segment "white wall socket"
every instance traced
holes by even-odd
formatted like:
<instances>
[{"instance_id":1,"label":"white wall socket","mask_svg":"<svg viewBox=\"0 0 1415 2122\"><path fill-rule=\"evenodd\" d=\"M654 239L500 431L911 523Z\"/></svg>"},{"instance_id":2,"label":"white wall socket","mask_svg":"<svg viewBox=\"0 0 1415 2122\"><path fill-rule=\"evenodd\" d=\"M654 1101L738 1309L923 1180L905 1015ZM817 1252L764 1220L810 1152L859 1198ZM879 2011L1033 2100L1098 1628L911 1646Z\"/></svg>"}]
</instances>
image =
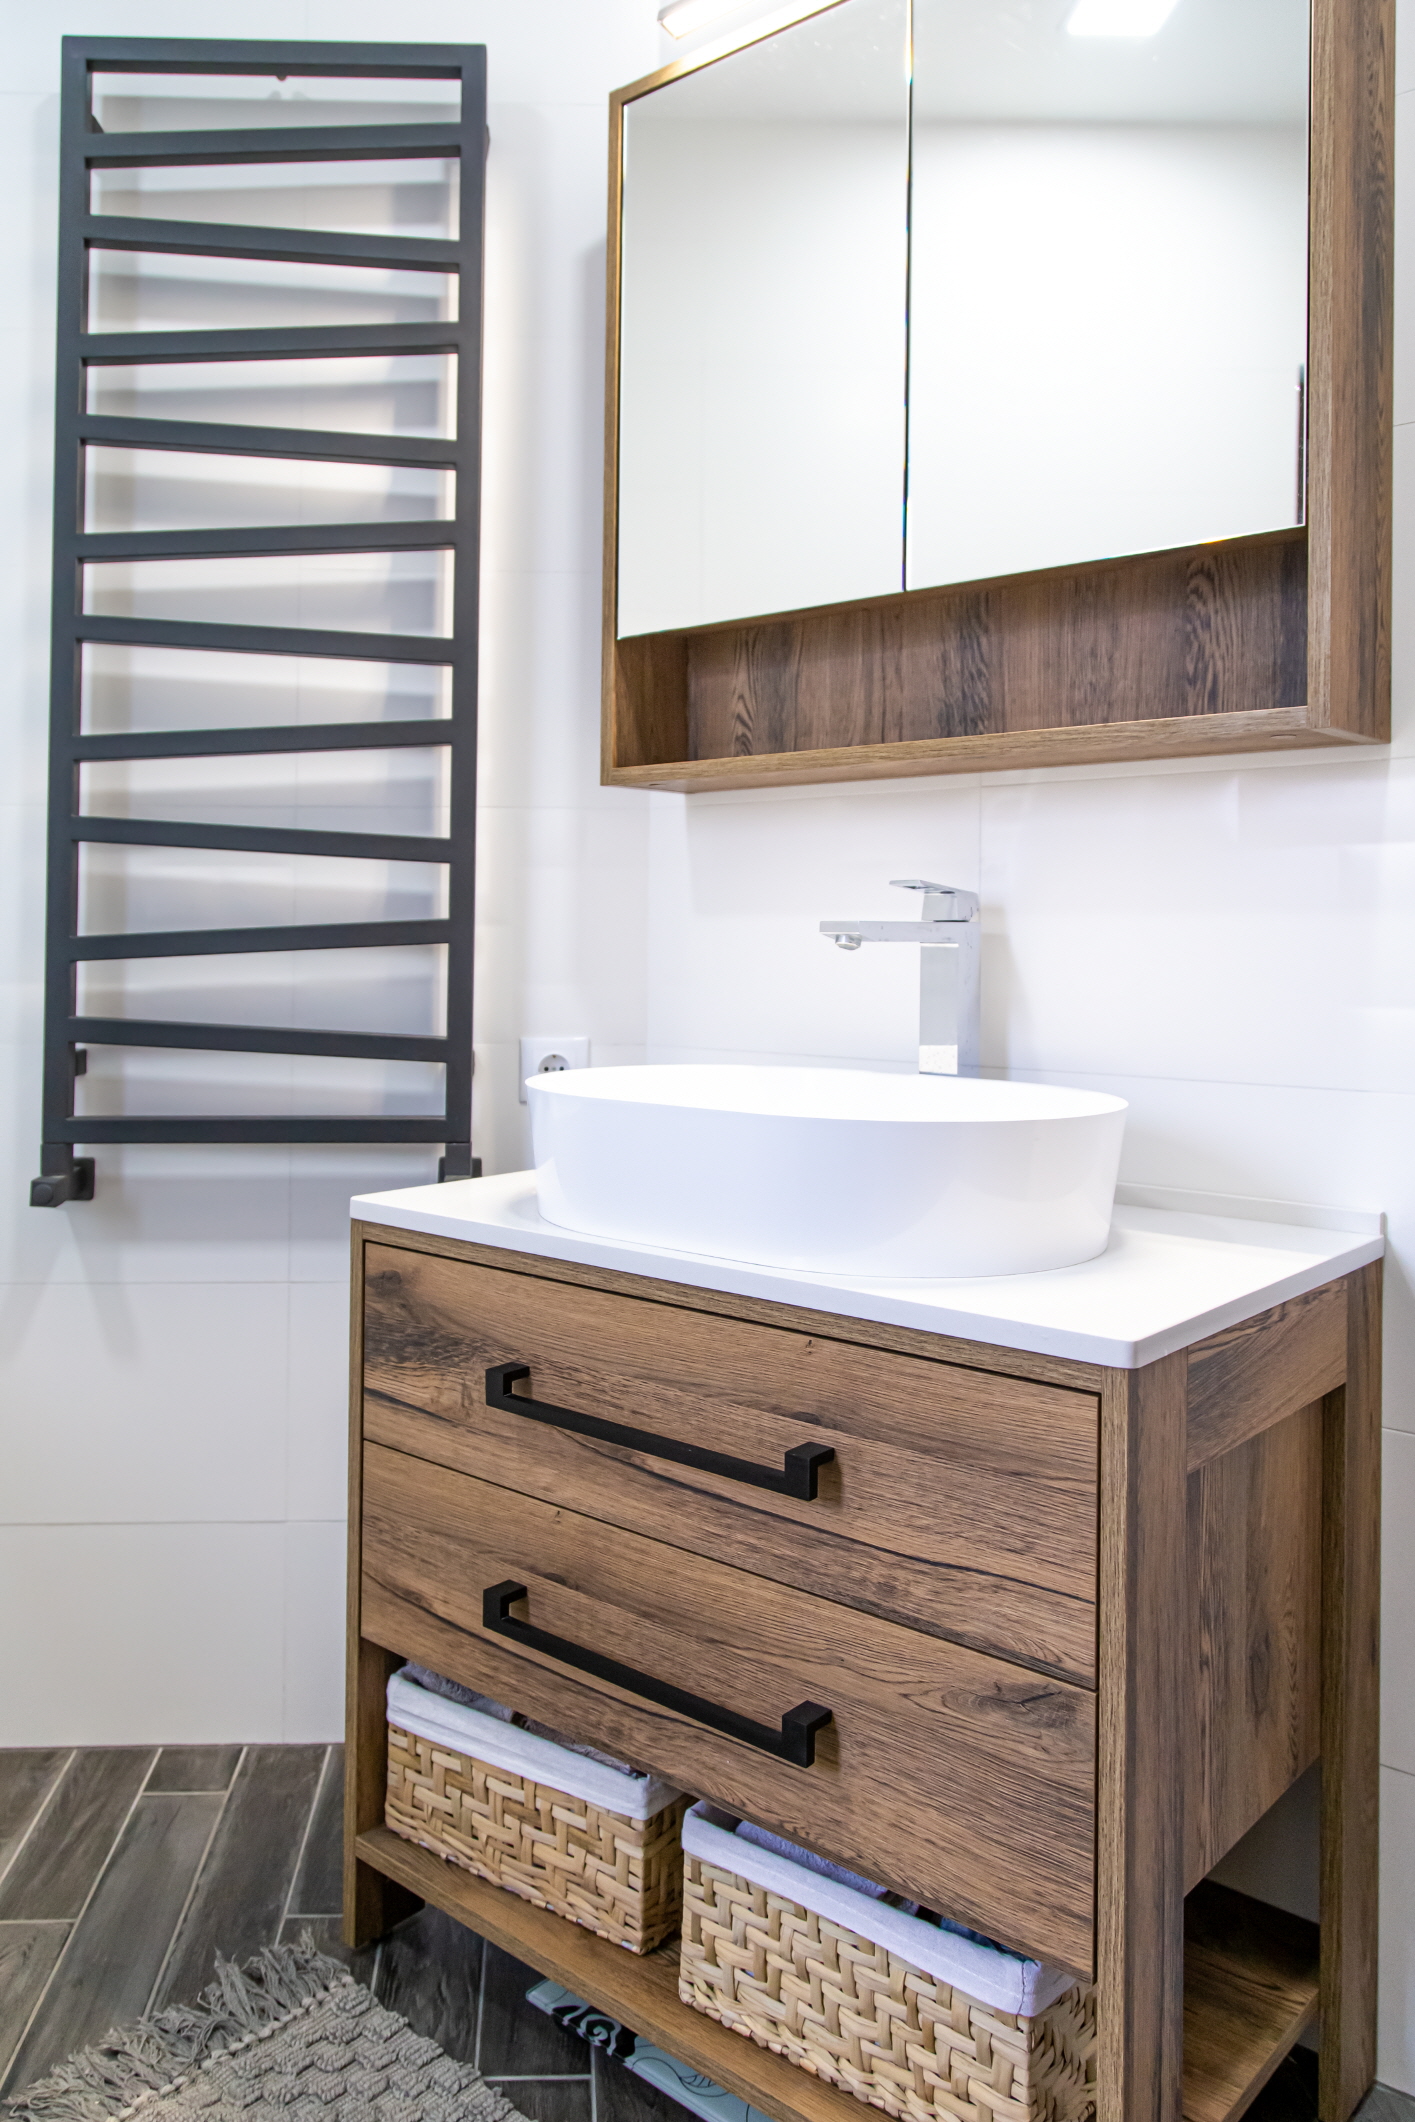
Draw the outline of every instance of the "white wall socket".
<instances>
[{"instance_id":1,"label":"white wall socket","mask_svg":"<svg viewBox=\"0 0 1415 2122\"><path fill-rule=\"evenodd\" d=\"M557 1072L561 1070L585 1068L589 1066L589 1040L587 1035L523 1035L520 1040L519 1098L521 1103L527 1103L526 1079L534 1074Z\"/></svg>"}]
</instances>

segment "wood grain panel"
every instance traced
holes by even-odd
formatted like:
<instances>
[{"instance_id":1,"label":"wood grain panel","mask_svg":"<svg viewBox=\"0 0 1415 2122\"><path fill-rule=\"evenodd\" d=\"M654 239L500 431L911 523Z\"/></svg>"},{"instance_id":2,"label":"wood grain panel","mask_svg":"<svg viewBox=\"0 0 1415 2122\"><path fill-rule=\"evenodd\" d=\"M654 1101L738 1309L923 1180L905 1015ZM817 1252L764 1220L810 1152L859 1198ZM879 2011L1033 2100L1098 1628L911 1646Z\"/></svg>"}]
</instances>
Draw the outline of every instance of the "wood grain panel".
<instances>
[{"instance_id":1,"label":"wood grain panel","mask_svg":"<svg viewBox=\"0 0 1415 2122\"><path fill-rule=\"evenodd\" d=\"M368 1247L365 1334L365 1433L380 1442L904 1623L1087 1682L1094 1678L1098 1418L1096 1397L590 1290L575 1289L383 1245ZM789 1446L812 1442L835 1450L809 1503L503 1413L485 1405L485 1368L512 1360L531 1364L530 1392L543 1401L776 1468Z\"/></svg>"},{"instance_id":2,"label":"wood grain panel","mask_svg":"<svg viewBox=\"0 0 1415 2122\"><path fill-rule=\"evenodd\" d=\"M383 1821L387 1761L386 1682L396 1661L385 1648L364 1639L361 1614L363 1471L363 1433L362 1414L365 1228L355 1223L351 1239L347 1567L346 1574L346 1644L345 1758L343 1800L343 1940L354 1950L381 1936L415 1906L385 1872L362 1863L355 1852L358 1835Z\"/></svg>"},{"instance_id":3,"label":"wood grain panel","mask_svg":"<svg viewBox=\"0 0 1415 2122\"><path fill-rule=\"evenodd\" d=\"M584 1737L1017 1947L1085 1973L1092 1963L1094 1697L1068 1685L572 1513L371 1444L365 1448L364 1628L375 1639L574 1735ZM533 1624L774 1727L785 1709L805 1699L826 1703L836 1720L818 1741L816 1766L803 1770L488 1633L481 1626L481 1591L508 1578L527 1584Z\"/></svg>"},{"instance_id":4,"label":"wood grain panel","mask_svg":"<svg viewBox=\"0 0 1415 2122\"><path fill-rule=\"evenodd\" d=\"M1190 1472L1334 1389L1344 1379L1346 1364L1346 1285L1339 1280L1274 1307L1207 1338L1190 1350L1188 1377L1188 1465Z\"/></svg>"},{"instance_id":5,"label":"wood grain panel","mask_svg":"<svg viewBox=\"0 0 1415 2122\"><path fill-rule=\"evenodd\" d=\"M1390 726L1391 471L1394 85L1395 0L1314 0L1312 15L1311 230L1309 288L1310 705L1314 724L1388 742Z\"/></svg>"},{"instance_id":6,"label":"wood grain panel","mask_svg":"<svg viewBox=\"0 0 1415 2122\"><path fill-rule=\"evenodd\" d=\"M1346 1278L1348 1332L1347 1385L1324 1401L1324 1509L1323 1521L1321 1931L1321 2122L1345 2122L1374 2081L1376 2036L1380 1670L1381 1348L1382 1263L1375 1263Z\"/></svg>"},{"instance_id":7,"label":"wood grain panel","mask_svg":"<svg viewBox=\"0 0 1415 2122\"><path fill-rule=\"evenodd\" d=\"M988 1345L920 1328L902 1327L687 1283L518 1252L512 1249L428 1234L394 1231L388 1226L357 1222L353 1226L356 1248L372 1243L395 1245L401 1250L466 1261L501 1272L571 1286L606 1290L650 1304L663 1304L720 1317L737 1318L857 1346L885 1349L935 1362L947 1362L986 1377L1028 1379L1097 1394L1106 1373L1104 1366L1020 1349Z\"/></svg>"},{"instance_id":8,"label":"wood grain panel","mask_svg":"<svg viewBox=\"0 0 1415 2122\"><path fill-rule=\"evenodd\" d=\"M946 589L925 590L674 636L641 636L639 687L668 637L687 643L688 757L713 759L1135 721L1300 705L1306 694L1305 532L1297 530Z\"/></svg>"},{"instance_id":9,"label":"wood grain panel","mask_svg":"<svg viewBox=\"0 0 1415 2122\"><path fill-rule=\"evenodd\" d=\"M1320 1747L1321 1539L1323 1420L1320 1400L1202 1466L1188 1477L1190 1712L1185 1724L1185 1880L1195 1886L1316 1758Z\"/></svg>"},{"instance_id":10,"label":"wood grain panel","mask_svg":"<svg viewBox=\"0 0 1415 2122\"><path fill-rule=\"evenodd\" d=\"M1216 1884L1206 1883L1189 1896L1185 1906L1185 1965L1183 2122L1236 2122L1316 2016L1318 1926Z\"/></svg>"},{"instance_id":11,"label":"wood grain panel","mask_svg":"<svg viewBox=\"0 0 1415 2122\"><path fill-rule=\"evenodd\" d=\"M1100 1634L1097 1819L1097 1943L1099 2062L1097 2122L1179 2122L1181 2088L1184 1980L1182 1726L1186 1698L1185 1519L1186 1356L1182 1352L1140 1369L1110 1374L1102 1399Z\"/></svg>"}]
</instances>

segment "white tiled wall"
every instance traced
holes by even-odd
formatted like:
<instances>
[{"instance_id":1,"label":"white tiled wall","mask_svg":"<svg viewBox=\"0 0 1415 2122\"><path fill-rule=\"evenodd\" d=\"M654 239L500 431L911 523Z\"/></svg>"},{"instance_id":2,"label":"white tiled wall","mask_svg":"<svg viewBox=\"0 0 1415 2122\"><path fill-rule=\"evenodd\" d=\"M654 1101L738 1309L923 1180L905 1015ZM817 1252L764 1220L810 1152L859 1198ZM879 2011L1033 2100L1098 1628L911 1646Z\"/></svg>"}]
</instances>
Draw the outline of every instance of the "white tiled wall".
<instances>
[{"instance_id":1,"label":"white tiled wall","mask_svg":"<svg viewBox=\"0 0 1415 2122\"><path fill-rule=\"evenodd\" d=\"M597 715L604 94L660 60L652 0L405 0L402 37L487 41L491 72L482 872L479 923L477 1133L490 1170L525 1161L513 1043L523 1029L587 1030L597 1060L740 1055L909 1065L916 972L908 950L837 953L815 934L821 916L885 911L891 875L934 875L980 888L986 904L984 1057L991 1066L1116 1088L1132 1102L1126 1174L1157 1183L1384 1208L1389 1212L1382 2077L1415 2090L1415 1300L1415 605L1415 268L1398 278L1396 740L1390 753L1067 771L684 799L599 789ZM12 7L0 139L7 328L0 336L0 671L0 1523L0 1743L330 1737L339 1719L346 1197L427 1171L415 1154L142 1149L101 1154L99 1200L52 1214L24 1206L37 1140L54 170L59 32L188 35L192 11L174 0L65 0L58 13ZM252 0L202 11L203 33L378 39L388 10L361 0ZM1415 37L1402 49L1402 137L1415 117ZM1415 152L1400 161L1402 242L1415 212Z\"/></svg>"}]
</instances>

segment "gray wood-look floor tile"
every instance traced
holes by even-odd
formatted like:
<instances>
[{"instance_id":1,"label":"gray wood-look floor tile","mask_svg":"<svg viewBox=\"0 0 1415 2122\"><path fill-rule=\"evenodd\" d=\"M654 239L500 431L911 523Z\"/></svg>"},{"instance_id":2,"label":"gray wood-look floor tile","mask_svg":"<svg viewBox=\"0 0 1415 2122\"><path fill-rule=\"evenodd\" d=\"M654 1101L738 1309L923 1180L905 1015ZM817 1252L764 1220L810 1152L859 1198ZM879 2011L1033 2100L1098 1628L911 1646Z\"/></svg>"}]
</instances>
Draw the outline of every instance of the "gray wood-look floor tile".
<instances>
[{"instance_id":1,"label":"gray wood-look floor tile","mask_svg":"<svg viewBox=\"0 0 1415 2122\"><path fill-rule=\"evenodd\" d=\"M580 2037L525 2002L527 1990L541 1979L536 1972L495 1947L487 1946L483 1988L480 2068L487 2077L515 2076L533 2077L588 2073L591 2067L589 2046Z\"/></svg>"},{"instance_id":2,"label":"gray wood-look floor tile","mask_svg":"<svg viewBox=\"0 0 1415 2122\"><path fill-rule=\"evenodd\" d=\"M1415 2122L1415 2098L1378 2083L1358 2111L1354 2122Z\"/></svg>"},{"instance_id":3,"label":"gray wood-look floor tile","mask_svg":"<svg viewBox=\"0 0 1415 2122\"><path fill-rule=\"evenodd\" d=\"M317 1795L302 1857L290 1899L290 1913L305 1915L336 1915L342 1910L343 1868L343 1746L331 1747Z\"/></svg>"},{"instance_id":4,"label":"gray wood-look floor tile","mask_svg":"<svg viewBox=\"0 0 1415 2122\"><path fill-rule=\"evenodd\" d=\"M4 1874L70 1755L68 1749L0 1749L0 1878Z\"/></svg>"},{"instance_id":5,"label":"gray wood-look floor tile","mask_svg":"<svg viewBox=\"0 0 1415 2122\"><path fill-rule=\"evenodd\" d=\"M531 2122L592 2122L593 2100L590 2077L576 2079L491 2080ZM677 2121L682 2122L682 2110Z\"/></svg>"},{"instance_id":6,"label":"gray wood-look floor tile","mask_svg":"<svg viewBox=\"0 0 1415 2122\"><path fill-rule=\"evenodd\" d=\"M278 1943L295 1944L305 1937L310 1938L317 1950L342 1963L356 1979L369 1988L375 1988L379 1946L375 1944L355 1949L345 1946L342 1937L342 1918L337 1916L288 1917L280 1931Z\"/></svg>"},{"instance_id":7,"label":"gray wood-look floor tile","mask_svg":"<svg viewBox=\"0 0 1415 2122\"><path fill-rule=\"evenodd\" d=\"M111 2026L127 2024L143 2015L223 1802L219 1794L156 1794L139 1797L87 1906L72 1930L56 1974L10 2066L6 2089L12 2093L45 2074L71 2053L99 2039Z\"/></svg>"},{"instance_id":8,"label":"gray wood-look floor tile","mask_svg":"<svg viewBox=\"0 0 1415 2122\"><path fill-rule=\"evenodd\" d=\"M216 1953L239 1963L278 1937L327 1749L316 1746L253 1746L247 1750L224 1804L221 1820L161 1981L157 2002L189 2001L197 1997L212 1978Z\"/></svg>"},{"instance_id":9,"label":"gray wood-look floor tile","mask_svg":"<svg viewBox=\"0 0 1415 2122\"><path fill-rule=\"evenodd\" d=\"M45 1811L42 1834L32 1835L19 1851L0 1887L0 1920L60 1920L77 1918L114 1844L154 1758L155 1749L94 1749L78 1752L60 1780Z\"/></svg>"},{"instance_id":10,"label":"gray wood-look floor tile","mask_svg":"<svg viewBox=\"0 0 1415 2122\"><path fill-rule=\"evenodd\" d=\"M146 1786L151 1792L223 1792L227 1790L236 1771L243 1749L239 1745L204 1747L163 1747Z\"/></svg>"},{"instance_id":11,"label":"gray wood-look floor tile","mask_svg":"<svg viewBox=\"0 0 1415 2122\"><path fill-rule=\"evenodd\" d=\"M380 2002L405 2017L418 2033L432 2039L459 2061L476 2064L479 2002L484 1948L481 1938L441 1912L428 1905L395 1927L382 1941L376 1989Z\"/></svg>"},{"instance_id":12,"label":"gray wood-look floor tile","mask_svg":"<svg viewBox=\"0 0 1415 2122\"><path fill-rule=\"evenodd\" d=\"M0 2086L4 2082L10 2063L68 1937L70 1926L66 1923L32 1923L15 1922L0 1924Z\"/></svg>"}]
</instances>

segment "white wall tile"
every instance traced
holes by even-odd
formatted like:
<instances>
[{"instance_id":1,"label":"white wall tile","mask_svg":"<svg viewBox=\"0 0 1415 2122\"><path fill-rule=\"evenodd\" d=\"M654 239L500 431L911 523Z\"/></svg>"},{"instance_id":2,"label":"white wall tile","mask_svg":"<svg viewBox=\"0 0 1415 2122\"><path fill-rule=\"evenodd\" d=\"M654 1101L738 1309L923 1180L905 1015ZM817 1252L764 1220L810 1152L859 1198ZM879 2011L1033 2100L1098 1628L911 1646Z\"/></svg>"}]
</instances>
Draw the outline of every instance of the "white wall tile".
<instances>
[{"instance_id":1,"label":"white wall tile","mask_svg":"<svg viewBox=\"0 0 1415 2122\"><path fill-rule=\"evenodd\" d=\"M279 1518L284 1515L288 1297L283 1284L58 1283L18 1284L0 1294L0 1344L9 1352L0 1437L5 1474L0 1520L14 1524L190 1520L214 1512L229 1521Z\"/></svg>"},{"instance_id":2,"label":"white wall tile","mask_svg":"<svg viewBox=\"0 0 1415 2122\"><path fill-rule=\"evenodd\" d=\"M1381 1757L1384 1764L1415 1776L1415 1433L1390 1429L1383 1438L1382 1645Z\"/></svg>"},{"instance_id":3,"label":"white wall tile","mask_svg":"<svg viewBox=\"0 0 1415 2122\"><path fill-rule=\"evenodd\" d=\"M346 1528L340 1523L292 1522L285 1527L283 1703L282 1735L288 1743L341 1740L344 1728L346 1581Z\"/></svg>"},{"instance_id":4,"label":"white wall tile","mask_svg":"<svg viewBox=\"0 0 1415 2122\"><path fill-rule=\"evenodd\" d=\"M1381 1777L1381 1887L1377 2080L1415 2095L1415 1777L1387 1768Z\"/></svg>"},{"instance_id":5,"label":"white wall tile","mask_svg":"<svg viewBox=\"0 0 1415 2122\"><path fill-rule=\"evenodd\" d=\"M4 1614L5 1683L0 1689L0 1746L100 1745L277 1741L283 1736L282 1669L285 1622L285 1529L280 1525L200 1523L0 1527L0 1613Z\"/></svg>"},{"instance_id":6,"label":"white wall tile","mask_svg":"<svg viewBox=\"0 0 1415 2122\"><path fill-rule=\"evenodd\" d=\"M336 1520L344 1518L347 1502L349 1409L349 1287L347 1277L332 1283L292 1282L289 1288L289 1405L286 1444L287 1481L285 1506L292 1520Z\"/></svg>"}]
</instances>

